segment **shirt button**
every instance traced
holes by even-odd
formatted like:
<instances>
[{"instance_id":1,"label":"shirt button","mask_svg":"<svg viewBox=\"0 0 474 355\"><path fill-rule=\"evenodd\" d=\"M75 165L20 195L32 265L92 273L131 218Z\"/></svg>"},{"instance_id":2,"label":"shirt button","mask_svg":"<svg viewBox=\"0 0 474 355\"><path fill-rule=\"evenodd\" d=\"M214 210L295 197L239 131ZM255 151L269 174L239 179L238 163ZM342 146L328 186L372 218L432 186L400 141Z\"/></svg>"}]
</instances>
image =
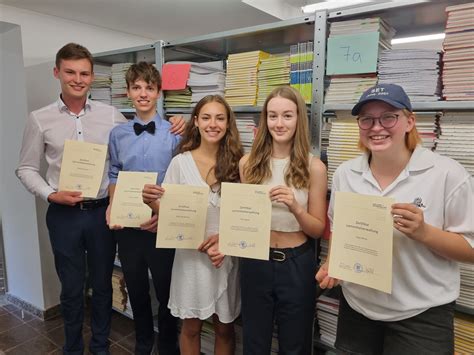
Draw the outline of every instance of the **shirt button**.
<instances>
[{"instance_id":1,"label":"shirt button","mask_svg":"<svg viewBox=\"0 0 474 355\"><path fill-rule=\"evenodd\" d=\"M79 116L76 116L76 119L79 119Z\"/></svg>"},{"instance_id":2,"label":"shirt button","mask_svg":"<svg viewBox=\"0 0 474 355\"><path fill-rule=\"evenodd\" d=\"M82 132L78 132L78 134L82 134Z\"/></svg>"}]
</instances>

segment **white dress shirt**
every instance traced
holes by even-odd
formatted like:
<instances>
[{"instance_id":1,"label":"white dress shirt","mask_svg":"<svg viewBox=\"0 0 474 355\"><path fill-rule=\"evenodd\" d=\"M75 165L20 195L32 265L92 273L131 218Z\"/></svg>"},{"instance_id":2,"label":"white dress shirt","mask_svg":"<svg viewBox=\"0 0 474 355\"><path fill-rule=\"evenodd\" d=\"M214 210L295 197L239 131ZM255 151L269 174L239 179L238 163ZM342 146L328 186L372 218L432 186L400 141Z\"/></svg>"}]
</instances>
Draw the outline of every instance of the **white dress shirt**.
<instances>
[{"instance_id":1,"label":"white dress shirt","mask_svg":"<svg viewBox=\"0 0 474 355\"><path fill-rule=\"evenodd\" d=\"M114 107L95 101L87 100L85 105L79 114L71 113L60 97L56 102L30 113L25 127L19 163L16 174L26 188L32 193L46 200L50 194L57 191L65 139L108 145L110 130L118 124L126 122L125 117ZM98 198L103 198L107 196L108 180L107 176L108 168L108 156ZM40 174L40 166L43 156L46 158L47 166L46 176L44 179Z\"/></svg>"}]
</instances>

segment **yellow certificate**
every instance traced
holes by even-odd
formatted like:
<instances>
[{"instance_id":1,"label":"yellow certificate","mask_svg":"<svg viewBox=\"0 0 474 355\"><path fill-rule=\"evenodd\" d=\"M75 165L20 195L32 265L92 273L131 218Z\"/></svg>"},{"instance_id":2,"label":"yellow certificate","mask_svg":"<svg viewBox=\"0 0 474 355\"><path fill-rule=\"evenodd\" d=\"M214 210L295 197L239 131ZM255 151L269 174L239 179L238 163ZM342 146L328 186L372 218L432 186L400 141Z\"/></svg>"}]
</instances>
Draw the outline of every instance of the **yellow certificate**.
<instances>
[{"instance_id":1,"label":"yellow certificate","mask_svg":"<svg viewBox=\"0 0 474 355\"><path fill-rule=\"evenodd\" d=\"M196 249L204 240L207 215L209 192L209 188L175 184L162 184L165 191L160 201L156 246L156 248Z\"/></svg>"},{"instance_id":2,"label":"yellow certificate","mask_svg":"<svg viewBox=\"0 0 474 355\"><path fill-rule=\"evenodd\" d=\"M271 211L272 207L269 192L270 187L266 185L243 184L233 183L222 183L221 194L220 227L219 225L219 250L222 254L241 257L265 260L269 260L269 254L271 223Z\"/></svg>"},{"instance_id":3,"label":"yellow certificate","mask_svg":"<svg viewBox=\"0 0 474 355\"><path fill-rule=\"evenodd\" d=\"M103 177L107 151L107 145L103 145L71 140L65 141L58 188L59 191L78 191L82 192L82 197L89 198L96 198L100 188Z\"/></svg>"},{"instance_id":4,"label":"yellow certificate","mask_svg":"<svg viewBox=\"0 0 474 355\"><path fill-rule=\"evenodd\" d=\"M336 192L334 210L334 217L329 266L329 276L369 287L391 294L392 282L393 219L391 212L391 205L396 202L392 198L358 194L349 192Z\"/></svg>"},{"instance_id":5,"label":"yellow certificate","mask_svg":"<svg viewBox=\"0 0 474 355\"><path fill-rule=\"evenodd\" d=\"M143 203L142 196L142 191L145 184L156 184L158 173L154 172L142 172L120 171L118 177L113 198L110 217L110 225L118 225L124 227L138 227L142 224L150 219L152 214L151 210L147 205Z\"/></svg>"}]
</instances>

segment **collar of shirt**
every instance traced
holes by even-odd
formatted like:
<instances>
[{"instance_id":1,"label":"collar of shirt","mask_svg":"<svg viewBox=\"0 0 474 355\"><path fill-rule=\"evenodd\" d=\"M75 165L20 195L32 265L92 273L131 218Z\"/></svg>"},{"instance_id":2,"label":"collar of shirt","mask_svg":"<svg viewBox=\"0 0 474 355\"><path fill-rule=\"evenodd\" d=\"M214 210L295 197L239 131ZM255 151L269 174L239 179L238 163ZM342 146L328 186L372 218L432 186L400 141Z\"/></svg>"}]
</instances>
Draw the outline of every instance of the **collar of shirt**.
<instances>
[{"instance_id":1,"label":"collar of shirt","mask_svg":"<svg viewBox=\"0 0 474 355\"><path fill-rule=\"evenodd\" d=\"M411 172L426 170L432 168L435 163L435 157L434 153L427 149L420 146L416 146L418 147L414 150L406 167L392 184L383 193L387 193L401 181L409 177ZM369 153L364 153L363 155L353 160L350 165L350 169L360 174L366 180L375 186L379 186L372 174L369 163Z\"/></svg>"},{"instance_id":2,"label":"collar of shirt","mask_svg":"<svg viewBox=\"0 0 474 355\"><path fill-rule=\"evenodd\" d=\"M61 96L60 96L57 101L58 108L60 112L65 112L72 116L81 116L85 114L88 109L89 111L92 109L92 105L90 100L87 98L83 109L77 115L71 112L62 99Z\"/></svg>"},{"instance_id":3,"label":"collar of shirt","mask_svg":"<svg viewBox=\"0 0 474 355\"><path fill-rule=\"evenodd\" d=\"M142 125L145 125L154 120L156 129L159 129L163 120L159 115L157 112L154 117L150 120L146 122L142 121L136 114L130 124L132 127L134 123L138 123Z\"/></svg>"}]
</instances>

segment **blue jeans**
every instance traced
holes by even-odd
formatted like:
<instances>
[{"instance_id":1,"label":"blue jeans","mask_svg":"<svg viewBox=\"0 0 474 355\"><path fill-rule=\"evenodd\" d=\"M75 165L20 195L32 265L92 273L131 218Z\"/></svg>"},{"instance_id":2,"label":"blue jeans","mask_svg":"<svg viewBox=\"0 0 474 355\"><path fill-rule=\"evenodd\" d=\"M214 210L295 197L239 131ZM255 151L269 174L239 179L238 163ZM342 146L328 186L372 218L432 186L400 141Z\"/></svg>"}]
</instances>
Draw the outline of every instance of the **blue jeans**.
<instances>
[{"instance_id":1,"label":"blue jeans","mask_svg":"<svg viewBox=\"0 0 474 355\"><path fill-rule=\"evenodd\" d=\"M56 204L50 204L47 212L46 219L57 272L61 285L60 300L65 332L65 343L63 348L64 354L82 354L84 350L82 330L84 315L84 289L86 273L86 264L89 274L89 279L92 290L91 313L91 324L92 336L89 348L91 352L108 351L109 343L108 338L110 331L111 319L112 291L111 278L116 250L115 240L105 221L105 206L84 210L74 207Z\"/></svg>"},{"instance_id":2,"label":"blue jeans","mask_svg":"<svg viewBox=\"0 0 474 355\"><path fill-rule=\"evenodd\" d=\"M454 336L453 325L454 303L431 308L413 317L398 321L388 322L371 320L351 308L341 292L336 344L337 348L349 354L378 355L412 355L452 355L454 351Z\"/></svg>"}]
</instances>

